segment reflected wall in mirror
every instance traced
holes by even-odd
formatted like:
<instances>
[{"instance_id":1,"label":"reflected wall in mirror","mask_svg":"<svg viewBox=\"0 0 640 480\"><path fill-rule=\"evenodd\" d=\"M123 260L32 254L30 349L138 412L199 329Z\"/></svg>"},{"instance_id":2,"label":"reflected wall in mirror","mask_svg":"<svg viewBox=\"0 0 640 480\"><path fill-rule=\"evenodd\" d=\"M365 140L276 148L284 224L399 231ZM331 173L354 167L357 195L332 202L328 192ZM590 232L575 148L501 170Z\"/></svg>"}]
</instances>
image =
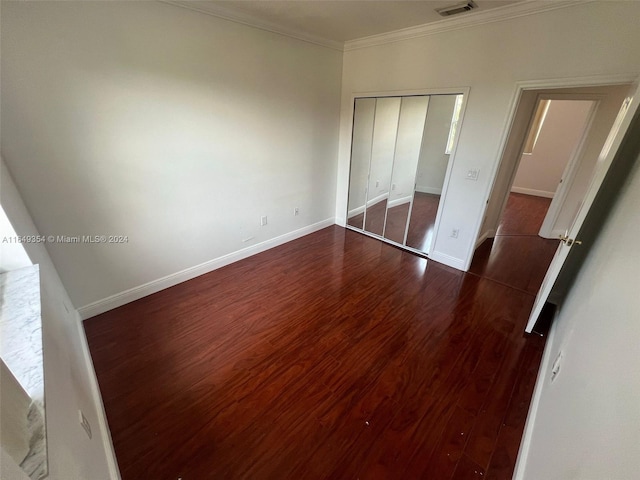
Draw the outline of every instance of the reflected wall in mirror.
<instances>
[{"instance_id":1,"label":"reflected wall in mirror","mask_svg":"<svg viewBox=\"0 0 640 480\"><path fill-rule=\"evenodd\" d=\"M406 242L407 246L427 253L432 243L435 223L443 187L459 119L463 95L436 95L431 98L429 112L424 127L422 146L416 178L415 191Z\"/></svg>"},{"instance_id":2,"label":"reflected wall in mirror","mask_svg":"<svg viewBox=\"0 0 640 480\"><path fill-rule=\"evenodd\" d=\"M371 156L364 223L364 230L377 235L383 235L385 223L385 218L391 183L391 178L401 102L399 97L390 97L376 99L373 135L371 146Z\"/></svg>"},{"instance_id":3,"label":"reflected wall in mirror","mask_svg":"<svg viewBox=\"0 0 640 480\"><path fill-rule=\"evenodd\" d=\"M370 160L376 102L376 98L360 98L355 100L350 175L347 224L360 229L364 228L364 216L367 193Z\"/></svg>"},{"instance_id":4,"label":"reflected wall in mirror","mask_svg":"<svg viewBox=\"0 0 640 480\"><path fill-rule=\"evenodd\" d=\"M47 473L46 436L41 316L40 307L40 281L38 265L33 265L20 243L2 242L0 246L0 423L0 443L7 456L33 480L44 478ZM16 234L4 212L0 207L0 239L16 239Z\"/></svg>"},{"instance_id":5,"label":"reflected wall in mirror","mask_svg":"<svg viewBox=\"0 0 640 480\"><path fill-rule=\"evenodd\" d=\"M463 94L445 94L396 97L362 98L355 99L347 225L354 228L422 253L428 253L433 237L435 223L446 174L459 128L463 99Z\"/></svg>"},{"instance_id":6,"label":"reflected wall in mirror","mask_svg":"<svg viewBox=\"0 0 640 480\"><path fill-rule=\"evenodd\" d=\"M414 189L417 168L420 155L423 132L429 101L429 96L402 97L400 118L399 118L393 166L393 171L384 231L384 237L396 243L404 244L407 231L407 226Z\"/></svg>"}]
</instances>

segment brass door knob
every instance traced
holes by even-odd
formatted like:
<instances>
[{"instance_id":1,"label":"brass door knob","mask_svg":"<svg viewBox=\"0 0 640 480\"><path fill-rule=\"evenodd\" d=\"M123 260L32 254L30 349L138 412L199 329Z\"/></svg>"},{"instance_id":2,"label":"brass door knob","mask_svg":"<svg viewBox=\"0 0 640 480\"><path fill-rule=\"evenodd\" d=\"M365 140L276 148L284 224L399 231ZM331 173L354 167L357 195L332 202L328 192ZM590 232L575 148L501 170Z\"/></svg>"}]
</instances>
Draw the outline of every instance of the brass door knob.
<instances>
[{"instance_id":1,"label":"brass door knob","mask_svg":"<svg viewBox=\"0 0 640 480\"><path fill-rule=\"evenodd\" d=\"M559 237L561 241L570 247L574 244L579 245L581 245L583 241L572 239L565 235L560 235Z\"/></svg>"}]
</instances>

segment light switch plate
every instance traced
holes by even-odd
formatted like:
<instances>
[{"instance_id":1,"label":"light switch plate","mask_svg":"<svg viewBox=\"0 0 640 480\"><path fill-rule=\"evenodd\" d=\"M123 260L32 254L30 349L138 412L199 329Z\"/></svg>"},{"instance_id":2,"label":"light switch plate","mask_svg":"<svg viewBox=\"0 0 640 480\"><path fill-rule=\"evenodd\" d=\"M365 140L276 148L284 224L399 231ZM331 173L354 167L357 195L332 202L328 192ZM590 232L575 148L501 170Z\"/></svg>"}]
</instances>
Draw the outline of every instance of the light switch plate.
<instances>
[{"instance_id":1,"label":"light switch plate","mask_svg":"<svg viewBox=\"0 0 640 480\"><path fill-rule=\"evenodd\" d=\"M471 169L467 171L466 179L476 181L478 180L479 173L479 169Z\"/></svg>"}]
</instances>

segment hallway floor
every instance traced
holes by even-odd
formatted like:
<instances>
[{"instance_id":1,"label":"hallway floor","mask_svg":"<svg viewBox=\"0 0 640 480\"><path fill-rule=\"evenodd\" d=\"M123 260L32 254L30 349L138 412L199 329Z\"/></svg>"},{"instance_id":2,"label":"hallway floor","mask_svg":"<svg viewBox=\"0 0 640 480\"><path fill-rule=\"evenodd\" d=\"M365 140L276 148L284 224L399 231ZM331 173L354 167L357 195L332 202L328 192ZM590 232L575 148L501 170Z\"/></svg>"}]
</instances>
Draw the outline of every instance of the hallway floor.
<instances>
[{"instance_id":1,"label":"hallway floor","mask_svg":"<svg viewBox=\"0 0 640 480\"><path fill-rule=\"evenodd\" d=\"M539 237L538 233L548 209L551 199L515 193L511 193L495 238L485 240L477 249L469 272L535 295L539 288L560 241Z\"/></svg>"}]
</instances>

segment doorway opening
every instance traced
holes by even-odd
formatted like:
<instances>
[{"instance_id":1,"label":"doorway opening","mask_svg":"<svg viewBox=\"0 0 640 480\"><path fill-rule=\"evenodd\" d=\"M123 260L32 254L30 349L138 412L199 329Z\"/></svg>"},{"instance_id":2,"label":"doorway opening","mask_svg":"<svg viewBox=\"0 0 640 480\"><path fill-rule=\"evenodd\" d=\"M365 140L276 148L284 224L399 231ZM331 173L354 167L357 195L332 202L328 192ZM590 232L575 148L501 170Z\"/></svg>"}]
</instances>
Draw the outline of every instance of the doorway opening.
<instances>
[{"instance_id":1,"label":"doorway opening","mask_svg":"<svg viewBox=\"0 0 640 480\"><path fill-rule=\"evenodd\" d=\"M588 87L523 90L514 115L478 241L469 271L514 287L533 295L538 293L560 242L560 237L571 227L584 199L599 161L600 154L629 90L629 84ZM519 267L525 258L537 258L534 268L524 272Z\"/></svg>"},{"instance_id":2,"label":"doorway opening","mask_svg":"<svg viewBox=\"0 0 640 480\"><path fill-rule=\"evenodd\" d=\"M568 192L575 190L576 195L583 190L582 186L573 185L574 181L586 182L590 179L592 172L579 178L575 176L584 157L582 153L599 100L554 99L541 96L532 120L504 212L515 209L521 212L520 216L504 215L495 235L518 234L530 234L527 226L534 229L540 237L556 239L569 228L573 206L573 199L567 197ZM566 208L565 201L570 201Z\"/></svg>"}]
</instances>

